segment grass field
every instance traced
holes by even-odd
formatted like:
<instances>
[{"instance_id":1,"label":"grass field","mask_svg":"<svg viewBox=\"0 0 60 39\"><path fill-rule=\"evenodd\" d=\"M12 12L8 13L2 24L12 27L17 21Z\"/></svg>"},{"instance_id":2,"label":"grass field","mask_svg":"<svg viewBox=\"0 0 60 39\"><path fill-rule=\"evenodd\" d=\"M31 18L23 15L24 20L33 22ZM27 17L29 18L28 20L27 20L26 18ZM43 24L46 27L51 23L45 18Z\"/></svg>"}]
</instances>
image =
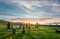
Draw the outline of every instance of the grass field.
<instances>
[{"instance_id":1,"label":"grass field","mask_svg":"<svg viewBox=\"0 0 60 39\"><path fill-rule=\"evenodd\" d=\"M0 39L60 39L60 33L55 32L56 27L52 27L44 26L40 26L38 29L33 26L31 26L31 29L25 28L25 34L21 33L21 30L23 29L16 29L16 34L12 34L12 29L7 30L6 27L6 25L1 25L0 23Z\"/></svg>"}]
</instances>

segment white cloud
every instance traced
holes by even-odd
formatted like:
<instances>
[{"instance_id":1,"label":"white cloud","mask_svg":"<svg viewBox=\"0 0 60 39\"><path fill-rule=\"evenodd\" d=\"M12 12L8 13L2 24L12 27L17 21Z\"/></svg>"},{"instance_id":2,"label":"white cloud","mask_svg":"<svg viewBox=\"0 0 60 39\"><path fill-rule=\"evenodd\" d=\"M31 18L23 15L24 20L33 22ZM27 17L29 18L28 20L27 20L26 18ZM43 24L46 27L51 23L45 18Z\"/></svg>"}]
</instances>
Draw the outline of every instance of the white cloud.
<instances>
[{"instance_id":1,"label":"white cloud","mask_svg":"<svg viewBox=\"0 0 60 39\"><path fill-rule=\"evenodd\" d=\"M50 0L52 1L44 0L5 0L5 3L10 4L12 4L13 6L13 4L25 10L27 13L25 16L26 17L38 17L42 18L47 17L47 18L51 17L52 19L56 14L59 15L56 13L60 13L60 4L57 3L57 0ZM42 6L47 6L52 7L52 8L51 12L48 12L48 13L43 10L41 12L40 9L37 11L36 10L35 11L36 7L44 7ZM35 6L35 7L31 7L34 6ZM34 10L35 12L32 11ZM58 17L57 15L56 17ZM55 13L55 14L54 15L54 13Z\"/></svg>"},{"instance_id":2,"label":"white cloud","mask_svg":"<svg viewBox=\"0 0 60 39\"><path fill-rule=\"evenodd\" d=\"M57 4L57 2L52 2L55 0L50 1L46 0L39 0L41 1L35 0L31 0L33 1L27 0L6 0L6 3L11 3L19 5L17 6L23 5L28 8L30 8L34 5L35 6L54 6L52 7L56 6L60 6L60 4Z\"/></svg>"}]
</instances>

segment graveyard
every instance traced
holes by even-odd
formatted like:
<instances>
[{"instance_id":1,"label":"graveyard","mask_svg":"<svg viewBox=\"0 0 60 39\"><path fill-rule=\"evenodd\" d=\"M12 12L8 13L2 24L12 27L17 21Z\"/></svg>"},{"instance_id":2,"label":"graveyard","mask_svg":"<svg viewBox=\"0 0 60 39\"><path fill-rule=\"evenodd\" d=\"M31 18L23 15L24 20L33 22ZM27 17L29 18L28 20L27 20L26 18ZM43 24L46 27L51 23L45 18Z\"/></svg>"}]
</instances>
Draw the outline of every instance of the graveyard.
<instances>
[{"instance_id":1,"label":"graveyard","mask_svg":"<svg viewBox=\"0 0 60 39\"><path fill-rule=\"evenodd\" d=\"M27 24L28 23L24 24L18 23L13 23L2 21L0 19L0 39L60 39L60 30L59 32L60 26L59 28L60 25L58 26L59 25L52 26L54 25L50 26L52 25L38 25L38 23L35 24L37 25L33 25L29 23ZM57 26L59 27L55 27Z\"/></svg>"}]
</instances>

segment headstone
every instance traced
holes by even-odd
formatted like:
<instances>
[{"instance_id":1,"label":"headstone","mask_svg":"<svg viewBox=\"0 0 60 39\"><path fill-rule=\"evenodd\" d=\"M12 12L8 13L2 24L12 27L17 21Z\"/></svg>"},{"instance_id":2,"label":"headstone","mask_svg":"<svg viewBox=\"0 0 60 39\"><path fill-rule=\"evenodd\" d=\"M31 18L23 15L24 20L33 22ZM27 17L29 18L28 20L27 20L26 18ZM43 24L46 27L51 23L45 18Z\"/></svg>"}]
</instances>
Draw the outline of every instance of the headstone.
<instances>
[{"instance_id":1,"label":"headstone","mask_svg":"<svg viewBox=\"0 0 60 39\"><path fill-rule=\"evenodd\" d=\"M56 26L57 27L58 27L57 23Z\"/></svg>"},{"instance_id":2,"label":"headstone","mask_svg":"<svg viewBox=\"0 0 60 39\"><path fill-rule=\"evenodd\" d=\"M56 29L56 32L59 33L60 33L60 29Z\"/></svg>"},{"instance_id":3,"label":"headstone","mask_svg":"<svg viewBox=\"0 0 60 39\"><path fill-rule=\"evenodd\" d=\"M35 27L38 28L38 24L37 22Z\"/></svg>"},{"instance_id":4,"label":"headstone","mask_svg":"<svg viewBox=\"0 0 60 39\"><path fill-rule=\"evenodd\" d=\"M13 30L13 23L11 21L11 27Z\"/></svg>"},{"instance_id":5,"label":"headstone","mask_svg":"<svg viewBox=\"0 0 60 39\"><path fill-rule=\"evenodd\" d=\"M51 22L50 25L51 27Z\"/></svg>"},{"instance_id":6,"label":"headstone","mask_svg":"<svg viewBox=\"0 0 60 39\"><path fill-rule=\"evenodd\" d=\"M7 25L7 29L10 29L10 22L8 22Z\"/></svg>"},{"instance_id":7,"label":"headstone","mask_svg":"<svg viewBox=\"0 0 60 39\"><path fill-rule=\"evenodd\" d=\"M20 23L19 26L20 30L22 26L22 23Z\"/></svg>"},{"instance_id":8,"label":"headstone","mask_svg":"<svg viewBox=\"0 0 60 39\"><path fill-rule=\"evenodd\" d=\"M12 34L15 34L16 33L16 29L13 28L12 30Z\"/></svg>"},{"instance_id":9,"label":"headstone","mask_svg":"<svg viewBox=\"0 0 60 39\"><path fill-rule=\"evenodd\" d=\"M28 24L26 22L26 28L28 28Z\"/></svg>"},{"instance_id":10,"label":"headstone","mask_svg":"<svg viewBox=\"0 0 60 39\"><path fill-rule=\"evenodd\" d=\"M19 25L17 23L16 28L19 28Z\"/></svg>"},{"instance_id":11,"label":"headstone","mask_svg":"<svg viewBox=\"0 0 60 39\"><path fill-rule=\"evenodd\" d=\"M22 32L24 35L25 32L25 28L23 24L22 26Z\"/></svg>"},{"instance_id":12,"label":"headstone","mask_svg":"<svg viewBox=\"0 0 60 39\"><path fill-rule=\"evenodd\" d=\"M19 25L20 30L21 29L21 25Z\"/></svg>"},{"instance_id":13,"label":"headstone","mask_svg":"<svg viewBox=\"0 0 60 39\"><path fill-rule=\"evenodd\" d=\"M28 29L30 29L30 22L28 25Z\"/></svg>"}]
</instances>

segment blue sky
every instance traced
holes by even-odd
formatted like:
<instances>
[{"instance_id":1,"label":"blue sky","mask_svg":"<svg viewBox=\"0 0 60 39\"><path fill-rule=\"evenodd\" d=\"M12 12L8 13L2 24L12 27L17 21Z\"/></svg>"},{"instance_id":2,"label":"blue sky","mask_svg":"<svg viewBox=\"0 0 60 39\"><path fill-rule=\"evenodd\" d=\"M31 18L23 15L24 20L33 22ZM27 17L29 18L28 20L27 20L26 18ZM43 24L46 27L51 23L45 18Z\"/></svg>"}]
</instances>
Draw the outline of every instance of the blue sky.
<instances>
[{"instance_id":1,"label":"blue sky","mask_svg":"<svg viewBox=\"0 0 60 39\"><path fill-rule=\"evenodd\" d=\"M60 0L0 0L0 19L6 19L19 18L60 18Z\"/></svg>"}]
</instances>

